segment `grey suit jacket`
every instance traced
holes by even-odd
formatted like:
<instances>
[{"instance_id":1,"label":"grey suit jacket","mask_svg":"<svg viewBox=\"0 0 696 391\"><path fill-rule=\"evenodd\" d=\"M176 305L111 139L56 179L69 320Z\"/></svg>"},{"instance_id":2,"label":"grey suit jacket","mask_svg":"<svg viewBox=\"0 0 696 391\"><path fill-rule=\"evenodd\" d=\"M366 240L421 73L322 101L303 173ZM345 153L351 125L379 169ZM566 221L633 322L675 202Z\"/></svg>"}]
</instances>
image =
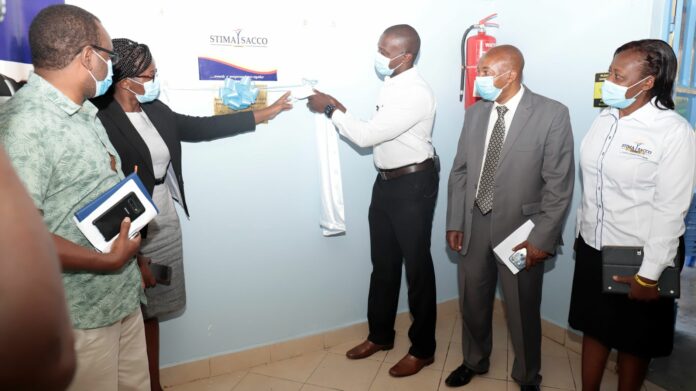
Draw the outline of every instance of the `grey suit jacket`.
<instances>
[{"instance_id":1,"label":"grey suit jacket","mask_svg":"<svg viewBox=\"0 0 696 391\"><path fill-rule=\"evenodd\" d=\"M534 93L526 88L507 133L496 172L491 227L491 237L493 246L497 245L527 220L531 218L535 225L528 239L531 244L540 249L553 254L560 243L563 225L572 199L574 180L574 144L568 109L560 103ZM466 254L469 247L472 228L472 217L479 176L482 167L486 133L494 102L480 101L466 110L464 123L448 184L447 230L463 231L464 235L461 254Z\"/></svg>"}]
</instances>

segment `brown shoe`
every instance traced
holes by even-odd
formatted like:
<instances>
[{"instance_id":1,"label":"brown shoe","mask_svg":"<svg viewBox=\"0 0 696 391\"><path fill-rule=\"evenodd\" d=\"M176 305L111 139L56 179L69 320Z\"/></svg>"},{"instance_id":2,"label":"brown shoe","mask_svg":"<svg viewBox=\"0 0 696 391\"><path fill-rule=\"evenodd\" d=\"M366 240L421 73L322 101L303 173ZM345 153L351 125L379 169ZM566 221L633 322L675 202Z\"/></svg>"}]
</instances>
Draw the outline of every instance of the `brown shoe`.
<instances>
[{"instance_id":1,"label":"brown shoe","mask_svg":"<svg viewBox=\"0 0 696 391\"><path fill-rule=\"evenodd\" d=\"M390 350L393 348L393 344L385 345L379 345L372 342L368 340L365 341L351 349L345 355L350 359L362 359L370 356L380 351L386 350Z\"/></svg>"},{"instance_id":2,"label":"brown shoe","mask_svg":"<svg viewBox=\"0 0 696 391\"><path fill-rule=\"evenodd\" d=\"M413 375L419 372L423 368L428 365L432 364L434 361L434 356L426 359L420 359L410 354L407 354L396 364L389 370L389 374L394 377L404 377Z\"/></svg>"}]
</instances>

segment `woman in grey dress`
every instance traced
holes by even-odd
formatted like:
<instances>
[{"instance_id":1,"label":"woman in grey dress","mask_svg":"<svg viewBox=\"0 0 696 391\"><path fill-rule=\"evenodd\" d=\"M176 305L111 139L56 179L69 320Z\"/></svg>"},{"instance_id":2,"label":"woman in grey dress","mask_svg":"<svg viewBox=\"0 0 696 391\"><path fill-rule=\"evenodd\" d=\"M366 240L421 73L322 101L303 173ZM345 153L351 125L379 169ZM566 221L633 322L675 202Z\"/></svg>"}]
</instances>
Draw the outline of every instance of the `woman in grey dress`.
<instances>
[{"instance_id":1,"label":"woman in grey dress","mask_svg":"<svg viewBox=\"0 0 696 391\"><path fill-rule=\"evenodd\" d=\"M281 112L291 108L287 93L269 107L253 111L210 117L193 117L176 113L156 98L159 94L159 82L156 65L148 47L128 39L113 39L114 51L120 58L113 66L113 88L104 97L93 101L99 109L98 115L121 158L123 171L126 175L136 170L152 197L160 212L143 233L141 253L138 259L146 289L147 303L143 308L152 390L162 390L159 380L159 318L169 318L182 313L186 301L183 268L182 235L174 201L179 202L188 217L188 209L185 198L183 178L181 172L181 142L210 141L254 130L257 123L272 119ZM172 267L171 285L156 284L149 269L150 262Z\"/></svg>"}]
</instances>

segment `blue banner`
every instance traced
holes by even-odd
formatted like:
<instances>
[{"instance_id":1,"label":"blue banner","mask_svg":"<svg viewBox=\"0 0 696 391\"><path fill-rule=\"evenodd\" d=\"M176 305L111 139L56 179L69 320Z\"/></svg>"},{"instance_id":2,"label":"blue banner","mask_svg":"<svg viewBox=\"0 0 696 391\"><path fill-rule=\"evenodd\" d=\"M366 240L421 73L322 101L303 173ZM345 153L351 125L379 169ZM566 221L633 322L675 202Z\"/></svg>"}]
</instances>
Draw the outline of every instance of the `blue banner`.
<instances>
[{"instance_id":1,"label":"blue banner","mask_svg":"<svg viewBox=\"0 0 696 391\"><path fill-rule=\"evenodd\" d=\"M0 60L18 62L27 64L31 64L31 57L28 33L31 22L40 10L50 5L59 4L64 4L63 0L33 0L29 1L21 0L0 0Z\"/></svg>"},{"instance_id":2,"label":"blue banner","mask_svg":"<svg viewBox=\"0 0 696 391\"><path fill-rule=\"evenodd\" d=\"M255 81L277 81L277 70L265 71L261 71L249 69L219 60L206 57L198 57L199 73L199 80L223 80L228 77L231 77L237 79L246 76Z\"/></svg>"}]
</instances>

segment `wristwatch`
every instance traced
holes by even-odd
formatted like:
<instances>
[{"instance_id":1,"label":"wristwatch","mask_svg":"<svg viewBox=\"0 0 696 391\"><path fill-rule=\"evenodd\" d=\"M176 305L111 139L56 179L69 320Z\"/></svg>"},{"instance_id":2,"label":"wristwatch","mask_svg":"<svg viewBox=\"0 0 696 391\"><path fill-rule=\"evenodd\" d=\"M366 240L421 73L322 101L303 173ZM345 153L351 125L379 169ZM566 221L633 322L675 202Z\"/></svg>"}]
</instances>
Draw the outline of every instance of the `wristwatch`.
<instances>
[{"instance_id":1,"label":"wristwatch","mask_svg":"<svg viewBox=\"0 0 696 391\"><path fill-rule=\"evenodd\" d=\"M331 118L334 111L335 111L336 107L336 106L332 104L328 104L324 109L324 114L329 118Z\"/></svg>"}]
</instances>

